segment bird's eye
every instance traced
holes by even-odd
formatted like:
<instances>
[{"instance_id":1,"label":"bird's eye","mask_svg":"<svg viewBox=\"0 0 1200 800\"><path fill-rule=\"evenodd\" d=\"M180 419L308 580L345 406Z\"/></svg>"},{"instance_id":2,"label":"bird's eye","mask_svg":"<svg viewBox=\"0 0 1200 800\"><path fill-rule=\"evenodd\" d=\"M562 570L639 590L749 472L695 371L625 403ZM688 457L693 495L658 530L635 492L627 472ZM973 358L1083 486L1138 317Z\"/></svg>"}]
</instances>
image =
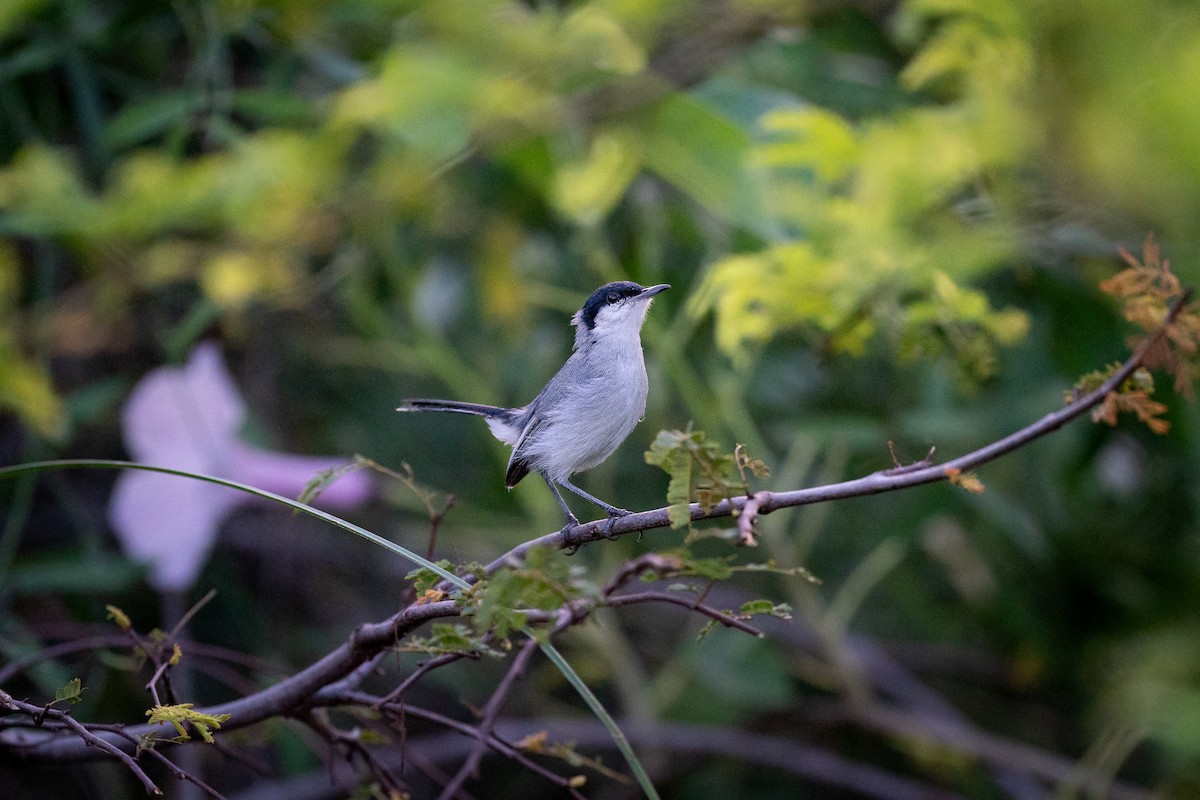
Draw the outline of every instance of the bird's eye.
<instances>
[{"instance_id":1,"label":"bird's eye","mask_svg":"<svg viewBox=\"0 0 1200 800\"><path fill-rule=\"evenodd\" d=\"M617 303L620 298L617 293L609 293L606 299L608 304L613 304Z\"/></svg>"}]
</instances>

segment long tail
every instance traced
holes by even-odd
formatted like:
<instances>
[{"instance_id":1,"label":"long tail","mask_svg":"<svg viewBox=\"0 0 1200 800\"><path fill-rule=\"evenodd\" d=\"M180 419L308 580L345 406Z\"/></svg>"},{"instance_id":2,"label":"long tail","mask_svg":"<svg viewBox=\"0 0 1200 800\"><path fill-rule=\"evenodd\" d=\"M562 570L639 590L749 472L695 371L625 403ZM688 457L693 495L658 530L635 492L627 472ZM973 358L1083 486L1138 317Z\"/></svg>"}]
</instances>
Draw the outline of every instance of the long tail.
<instances>
[{"instance_id":1,"label":"long tail","mask_svg":"<svg viewBox=\"0 0 1200 800\"><path fill-rule=\"evenodd\" d=\"M493 435L500 441L513 446L521 434L523 409L513 409L473 403L438 399L410 399L404 401L396 410L400 412L416 412L423 411L460 413L484 417Z\"/></svg>"},{"instance_id":2,"label":"long tail","mask_svg":"<svg viewBox=\"0 0 1200 800\"><path fill-rule=\"evenodd\" d=\"M422 411L462 413L490 418L506 419L512 416L512 410L488 405L448 400L432 399L407 399L396 410L400 412L413 412Z\"/></svg>"}]
</instances>

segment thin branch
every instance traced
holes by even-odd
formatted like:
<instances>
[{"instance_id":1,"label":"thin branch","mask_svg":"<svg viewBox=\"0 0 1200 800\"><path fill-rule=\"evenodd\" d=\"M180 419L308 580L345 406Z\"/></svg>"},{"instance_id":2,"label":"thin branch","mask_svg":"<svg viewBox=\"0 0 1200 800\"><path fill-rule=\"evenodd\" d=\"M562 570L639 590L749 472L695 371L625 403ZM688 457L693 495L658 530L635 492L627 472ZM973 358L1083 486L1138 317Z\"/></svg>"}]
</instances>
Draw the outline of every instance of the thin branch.
<instances>
[{"instance_id":1,"label":"thin branch","mask_svg":"<svg viewBox=\"0 0 1200 800\"><path fill-rule=\"evenodd\" d=\"M141 748L140 753L146 753L166 766L177 780L185 780L192 783L211 797L221 800L227 800L222 794L197 777L180 768L177 764L165 756L154 747ZM136 746L138 741L120 726L103 726L103 730L111 731L123 737ZM92 727L99 730L98 726Z\"/></svg>"},{"instance_id":2,"label":"thin branch","mask_svg":"<svg viewBox=\"0 0 1200 800\"><path fill-rule=\"evenodd\" d=\"M207 593L187 610L169 632L165 638L172 641L184 628L191 619L206 605L215 597L217 593L216 589L210 589Z\"/></svg>"},{"instance_id":3,"label":"thin branch","mask_svg":"<svg viewBox=\"0 0 1200 800\"><path fill-rule=\"evenodd\" d=\"M538 649L539 643L537 639L531 636L513 659L512 664L489 699L482 712L480 722L476 730L476 741L467 758L459 768L454 777L443 789L437 800L451 800L469 777L478 777L478 767L493 731L502 706L515 683L524 673L533 654ZM562 626L570 623L571 616L568 612Z\"/></svg>"},{"instance_id":4,"label":"thin branch","mask_svg":"<svg viewBox=\"0 0 1200 800\"><path fill-rule=\"evenodd\" d=\"M675 557L651 552L641 555L625 562L602 588L601 594L607 597L625 585L631 580L647 572L653 572L661 576L669 575L677 572L682 566L681 560Z\"/></svg>"},{"instance_id":5,"label":"thin branch","mask_svg":"<svg viewBox=\"0 0 1200 800\"><path fill-rule=\"evenodd\" d=\"M162 705L157 690L157 683L163 676L166 671L170 666L168 660L160 663L145 688L151 692L152 698L156 706Z\"/></svg>"},{"instance_id":6,"label":"thin branch","mask_svg":"<svg viewBox=\"0 0 1200 800\"><path fill-rule=\"evenodd\" d=\"M414 629L432 619L458 615L461 611L452 600L408 606L387 620L359 626L345 643L303 670L262 691L222 704L197 710L211 715L230 714L230 719L222 725L222 730L228 731L249 726L269 718L286 715L305 704L316 691L346 676L362 663L393 644L397 636ZM68 737L23 737L20 731L9 731L0 741L16 756L27 760L50 761L78 761L93 757L93 752L84 742ZM127 728L134 737L157 731L156 727L144 724ZM131 749L121 738L110 735L105 741L118 748Z\"/></svg>"},{"instance_id":7,"label":"thin branch","mask_svg":"<svg viewBox=\"0 0 1200 800\"><path fill-rule=\"evenodd\" d=\"M379 700L376 708L399 701L407 690L426 674L434 669L468 657L462 653L446 653L419 664L417 668L395 688Z\"/></svg>"},{"instance_id":8,"label":"thin branch","mask_svg":"<svg viewBox=\"0 0 1200 800\"><path fill-rule=\"evenodd\" d=\"M112 633L105 635L93 636L61 642L42 649L11 661L0 668L0 685L4 684L31 667L43 661L59 658L68 655L107 648L127 647L129 643L128 635L121 633Z\"/></svg>"},{"instance_id":9,"label":"thin branch","mask_svg":"<svg viewBox=\"0 0 1200 800\"><path fill-rule=\"evenodd\" d=\"M54 719L70 730L85 746L94 747L116 758L139 779L148 794L162 795L161 791L143 770L134 757L116 747L113 743L91 731L84 725L73 718L68 712L47 706L40 706L17 700L0 689L0 708L7 708L30 717L36 725L40 726L42 720L49 718Z\"/></svg>"},{"instance_id":10,"label":"thin branch","mask_svg":"<svg viewBox=\"0 0 1200 800\"><path fill-rule=\"evenodd\" d=\"M327 706L359 706L372 709L378 709L390 717L401 714L427 720L471 739L478 739L479 732L477 727L424 708L394 701L390 701L356 690L343 690L337 691L323 690L314 695L314 705ZM561 776L529 758L522 750L505 739L500 737L493 731L487 738L488 746L502 755L511 759L524 768L566 790L577 800L585 800L568 778Z\"/></svg>"},{"instance_id":11,"label":"thin branch","mask_svg":"<svg viewBox=\"0 0 1200 800\"><path fill-rule=\"evenodd\" d=\"M393 774L391 769L382 763L363 742L359 733L355 731L343 731L332 724L319 712L312 712L303 716L302 721L319 736L325 739L332 748L341 748L349 757L358 756L375 779L388 791L389 795L404 796L409 793L409 789L402 780Z\"/></svg>"},{"instance_id":12,"label":"thin branch","mask_svg":"<svg viewBox=\"0 0 1200 800\"><path fill-rule=\"evenodd\" d=\"M735 628L758 638L764 638L764 632L732 615L703 604L699 604L693 599L667 592L653 591L638 592L611 596L605 600L604 605L614 607L654 602L658 602L678 605L706 616L727 627Z\"/></svg>"}]
</instances>

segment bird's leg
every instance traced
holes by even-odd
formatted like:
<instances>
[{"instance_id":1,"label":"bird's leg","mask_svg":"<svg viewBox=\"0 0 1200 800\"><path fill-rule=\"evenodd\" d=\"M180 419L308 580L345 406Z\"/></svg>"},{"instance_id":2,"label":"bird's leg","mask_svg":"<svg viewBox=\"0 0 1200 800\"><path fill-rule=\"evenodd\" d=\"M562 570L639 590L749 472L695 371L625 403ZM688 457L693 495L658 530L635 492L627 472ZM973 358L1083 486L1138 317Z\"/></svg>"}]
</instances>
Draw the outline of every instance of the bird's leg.
<instances>
[{"instance_id":1,"label":"bird's leg","mask_svg":"<svg viewBox=\"0 0 1200 800\"><path fill-rule=\"evenodd\" d=\"M617 536L613 533L613 525L618 517L626 516L633 512L609 504L602 501L574 485L567 479L559 481L562 486L606 511L608 515L608 522L605 529L605 537L611 540L616 540Z\"/></svg>"},{"instance_id":2,"label":"bird's leg","mask_svg":"<svg viewBox=\"0 0 1200 800\"><path fill-rule=\"evenodd\" d=\"M560 531L560 534L563 538L565 544L566 538L571 531L580 524L578 519L570 509L553 481L543 474L542 476L561 508L566 518L566 523ZM579 550L580 544L573 544L566 555L573 555Z\"/></svg>"}]
</instances>

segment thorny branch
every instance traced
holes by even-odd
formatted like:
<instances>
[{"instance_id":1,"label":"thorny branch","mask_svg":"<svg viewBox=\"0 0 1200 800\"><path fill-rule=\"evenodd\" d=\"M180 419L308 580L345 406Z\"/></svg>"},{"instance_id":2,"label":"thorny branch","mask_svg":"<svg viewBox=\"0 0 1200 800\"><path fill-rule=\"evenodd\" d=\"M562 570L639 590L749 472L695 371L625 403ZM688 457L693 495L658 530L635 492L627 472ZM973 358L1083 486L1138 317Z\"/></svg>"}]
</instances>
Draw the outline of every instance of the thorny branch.
<instances>
[{"instance_id":1,"label":"thorny branch","mask_svg":"<svg viewBox=\"0 0 1200 800\"><path fill-rule=\"evenodd\" d=\"M294 717L312 725L314 708L347 704L380 710L394 720L401 712L429 719L475 739L466 761L445 787L443 798L454 797L477 768L487 747L513 758L581 798L570 781L524 758L515 747L494 735L499 709L537 647L533 638L522 646L509 670L489 700L477 725L466 725L399 702L405 690L429 671L463 657L455 652L428 660L389 694L381 697L362 693L355 687L373 660L405 636L434 619L459 616L463 610L451 599L409 604L388 619L358 627L345 643L308 667L266 689L220 705L197 710L209 715L230 714L225 730L246 727L273 717ZM704 511L697 503L691 506L692 520L724 517L747 510L761 515L782 508L887 492L942 480L991 461L1057 429L1096 406L1138 369L1187 301L1187 293L1172 306L1159 330L1146 337L1129 359L1098 388L1007 437L943 464L923 462L834 484L781 492L767 492L725 500ZM77 761L103 753L120 761L152 794L160 791L139 765L141 737L157 731L150 725L119 726L81 723L64 710L32 704L0 691L0 710L28 718L25 726L6 721L0 727L0 755L31 761ZM666 575L672 567L667 557L651 554L628 562L591 602L573 601L557 613L530 614L530 624L549 626L554 634L588 618L597 607L656 602L678 605L756 636L762 632L731 615L694 600L658 591L618 593L627 582L649 570ZM566 540L557 532L521 544L483 568L484 576L521 562L533 547L563 548L596 541L605 535L606 519L577 526ZM662 508L618 518L611 532L619 535L668 527L668 509ZM208 786L181 771L155 749L151 756L171 766L176 776L191 780L211 795L220 796ZM161 653L152 657L156 670L149 688L166 675ZM343 734L324 728L322 735L346 748L349 744ZM1 672L8 679L32 660L10 665ZM357 744L354 748L376 772L379 767ZM96 637L96 646L111 646L113 637ZM863 719L878 725L884 717L878 715ZM64 644L57 651L65 654L76 648Z\"/></svg>"}]
</instances>

